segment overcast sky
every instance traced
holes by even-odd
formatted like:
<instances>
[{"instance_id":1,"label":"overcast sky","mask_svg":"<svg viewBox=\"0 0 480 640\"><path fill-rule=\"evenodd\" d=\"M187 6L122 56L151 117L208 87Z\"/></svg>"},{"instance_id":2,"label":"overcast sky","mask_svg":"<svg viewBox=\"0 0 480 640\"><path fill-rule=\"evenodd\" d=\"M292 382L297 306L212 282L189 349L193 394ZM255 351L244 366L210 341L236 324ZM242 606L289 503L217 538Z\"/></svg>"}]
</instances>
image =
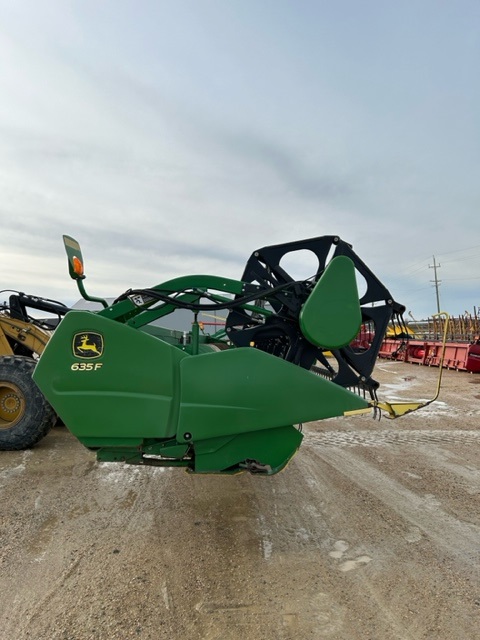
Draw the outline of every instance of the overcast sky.
<instances>
[{"instance_id":1,"label":"overcast sky","mask_svg":"<svg viewBox=\"0 0 480 640\"><path fill-rule=\"evenodd\" d=\"M245 261L257 247L335 233L347 241L417 320L436 312L433 258L439 263L440 307L454 315L480 308L480 2L476 0L169 0L0 0L0 289L17 289L71 303L79 297L68 275L61 234L71 234L81 243L86 261L88 291L94 295L116 296L129 287L150 286L177 275L202 272L240 279Z\"/></svg>"}]
</instances>

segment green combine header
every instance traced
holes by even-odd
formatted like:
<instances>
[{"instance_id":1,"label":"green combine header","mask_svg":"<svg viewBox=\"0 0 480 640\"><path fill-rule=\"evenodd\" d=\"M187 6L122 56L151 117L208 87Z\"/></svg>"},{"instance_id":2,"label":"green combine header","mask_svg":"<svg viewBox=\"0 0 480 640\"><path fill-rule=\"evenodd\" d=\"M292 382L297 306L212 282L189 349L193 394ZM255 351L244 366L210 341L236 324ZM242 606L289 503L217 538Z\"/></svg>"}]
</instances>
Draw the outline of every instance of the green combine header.
<instances>
[{"instance_id":1,"label":"green combine header","mask_svg":"<svg viewBox=\"0 0 480 640\"><path fill-rule=\"evenodd\" d=\"M258 249L250 256L240 281L205 275L182 276L150 288L126 291L111 304L87 294L84 287L84 264L80 246L72 237L64 236L70 274L76 280L82 297L102 303L100 311L69 311L52 336L34 372L34 380L70 431L102 461L120 461L133 464L184 467L194 473L234 473L242 470L271 475L282 469L302 443L301 423L367 410L377 405L377 383L371 376L388 324L401 319L404 309L344 241L332 235ZM308 249L319 263L314 273L306 280L294 280L281 265L287 255ZM191 311L191 330L187 332L162 328L162 319L182 308ZM202 333L198 314L227 312L225 326L211 336ZM376 328L368 351L357 351L350 345L364 322ZM362 296L358 295L357 280L367 286Z\"/></svg>"}]
</instances>

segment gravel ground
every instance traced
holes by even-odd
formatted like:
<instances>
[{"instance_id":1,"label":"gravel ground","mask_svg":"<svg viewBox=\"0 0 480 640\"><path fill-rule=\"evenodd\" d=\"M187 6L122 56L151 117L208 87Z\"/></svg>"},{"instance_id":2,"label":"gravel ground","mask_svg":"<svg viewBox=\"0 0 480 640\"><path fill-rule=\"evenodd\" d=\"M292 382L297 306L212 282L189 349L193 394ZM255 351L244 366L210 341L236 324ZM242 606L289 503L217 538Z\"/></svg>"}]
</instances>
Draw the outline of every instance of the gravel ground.
<instances>
[{"instance_id":1,"label":"gravel ground","mask_svg":"<svg viewBox=\"0 0 480 640\"><path fill-rule=\"evenodd\" d=\"M56 428L31 452L0 452L0 637L4 640L78 640L131 639L249 640L253 638L359 640L472 640L480 637L480 376L446 370L440 400L420 411L397 420L374 420L369 416L338 418L304 425L304 444L284 472L269 478L241 474L233 477L191 476L179 469L165 470L100 463L63 428ZM438 370L379 360L376 371L382 399L421 399L433 396Z\"/></svg>"}]
</instances>

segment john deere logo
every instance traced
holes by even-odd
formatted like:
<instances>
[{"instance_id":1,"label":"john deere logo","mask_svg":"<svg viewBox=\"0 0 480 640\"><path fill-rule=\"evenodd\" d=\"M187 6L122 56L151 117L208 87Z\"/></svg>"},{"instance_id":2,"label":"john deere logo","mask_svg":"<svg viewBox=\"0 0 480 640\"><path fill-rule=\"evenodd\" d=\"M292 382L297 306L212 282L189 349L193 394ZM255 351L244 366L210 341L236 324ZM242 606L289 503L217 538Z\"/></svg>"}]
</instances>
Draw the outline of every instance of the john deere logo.
<instances>
[{"instance_id":1,"label":"john deere logo","mask_svg":"<svg viewBox=\"0 0 480 640\"><path fill-rule=\"evenodd\" d=\"M103 353L104 346L103 341L103 337L101 334L93 332L85 332L81 333L77 333L74 337L73 342L73 355L80 358L89 359L100 357Z\"/></svg>"}]
</instances>

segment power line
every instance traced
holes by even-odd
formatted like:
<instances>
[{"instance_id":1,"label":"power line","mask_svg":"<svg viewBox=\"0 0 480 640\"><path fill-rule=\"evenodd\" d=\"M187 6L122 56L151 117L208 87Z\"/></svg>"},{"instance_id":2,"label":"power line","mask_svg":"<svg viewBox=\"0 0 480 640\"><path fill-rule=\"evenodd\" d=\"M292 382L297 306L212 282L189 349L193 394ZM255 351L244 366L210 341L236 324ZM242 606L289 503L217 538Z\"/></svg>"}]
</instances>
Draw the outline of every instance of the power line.
<instances>
[{"instance_id":1,"label":"power line","mask_svg":"<svg viewBox=\"0 0 480 640\"><path fill-rule=\"evenodd\" d=\"M424 285L426 286L417 287L413 289L410 287L403 287L405 288L397 287L395 288L395 292L400 294L403 295L403 293L410 294L425 290L430 289L430 285Z\"/></svg>"},{"instance_id":2,"label":"power line","mask_svg":"<svg viewBox=\"0 0 480 640\"><path fill-rule=\"evenodd\" d=\"M460 262L468 261L475 262L473 261L478 261L480 257L478 253L478 252L474 254L470 254L459 257L445 261L444 259L444 264L454 264Z\"/></svg>"},{"instance_id":3,"label":"power line","mask_svg":"<svg viewBox=\"0 0 480 640\"><path fill-rule=\"evenodd\" d=\"M404 271L403 274L404 272L406 276L412 276L425 270L426 267L427 269L427 264L425 263L421 266L416 268L409 271Z\"/></svg>"},{"instance_id":4,"label":"power line","mask_svg":"<svg viewBox=\"0 0 480 640\"><path fill-rule=\"evenodd\" d=\"M480 245L476 245L474 246L450 251L442 253L439 255L442 256L449 255L453 253L456 253L468 251L476 249L480 249Z\"/></svg>"},{"instance_id":5,"label":"power line","mask_svg":"<svg viewBox=\"0 0 480 640\"><path fill-rule=\"evenodd\" d=\"M417 263L403 270L403 272L407 275L412 275L425 269L427 260L423 260L421 263Z\"/></svg>"},{"instance_id":6,"label":"power line","mask_svg":"<svg viewBox=\"0 0 480 640\"><path fill-rule=\"evenodd\" d=\"M477 245L469 247L450 251L437 254L437 257L449 256L456 253L462 253L462 256L456 257L447 261L443 260L444 264L448 264L462 261L479 259L478 249L480 249L480 245ZM402 271L407 275L412 275L426 268L427 257L421 262L416 262ZM477 250L477 253L469 254L466 252Z\"/></svg>"},{"instance_id":7,"label":"power line","mask_svg":"<svg viewBox=\"0 0 480 640\"><path fill-rule=\"evenodd\" d=\"M451 278L443 279L443 282L459 281L474 280L480 280L480 277L464 277L460 278Z\"/></svg>"}]
</instances>

